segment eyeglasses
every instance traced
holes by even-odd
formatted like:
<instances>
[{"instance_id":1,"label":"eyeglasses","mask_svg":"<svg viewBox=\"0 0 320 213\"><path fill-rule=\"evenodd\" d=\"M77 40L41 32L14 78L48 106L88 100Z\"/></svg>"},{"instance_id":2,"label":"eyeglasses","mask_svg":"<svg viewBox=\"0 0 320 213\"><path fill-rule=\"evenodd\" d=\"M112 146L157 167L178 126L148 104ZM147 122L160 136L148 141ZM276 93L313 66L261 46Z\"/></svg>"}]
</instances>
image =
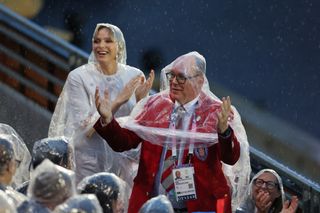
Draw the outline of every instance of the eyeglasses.
<instances>
[{"instance_id":1,"label":"eyeglasses","mask_svg":"<svg viewBox=\"0 0 320 213\"><path fill-rule=\"evenodd\" d=\"M181 75L175 75L175 74L171 72L167 72L169 73L166 73L166 76L169 81L173 81L174 78L176 78L176 80L179 84L183 84L185 83L187 79L191 79L196 77L200 75L201 74L197 74L193 76L186 76L179 74Z\"/></svg>"},{"instance_id":2,"label":"eyeglasses","mask_svg":"<svg viewBox=\"0 0 320 213\"><path fill-rule=\"evenodd\" d=\"M261 187L262 187L264 183L266 184L266 188L270 190L273 190L277 185L278 187L278 183L276 183L272 181L265 181L261 179L255 179L253 183L256 185L254 186Z\"/></svg>"}]
</instances>

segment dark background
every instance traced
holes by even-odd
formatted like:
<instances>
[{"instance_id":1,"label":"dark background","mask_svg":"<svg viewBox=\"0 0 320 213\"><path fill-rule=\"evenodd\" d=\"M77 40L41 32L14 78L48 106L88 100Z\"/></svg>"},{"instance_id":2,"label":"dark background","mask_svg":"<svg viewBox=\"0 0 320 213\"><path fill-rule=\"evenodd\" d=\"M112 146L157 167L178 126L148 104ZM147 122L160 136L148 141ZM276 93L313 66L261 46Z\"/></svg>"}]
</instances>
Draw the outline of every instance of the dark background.
<instances>
[{"instance_id":1,"label":"dark background","mask_svg":"<svg viewBox=\"0 0 320 213\"><path fill-rule=\"evenodd\" d=\"M315 136L320 139L320 87L319 83L320 61L320 0L263 0L255 1L251 0L219 1L190 0L185 1L159 0L152 1L144 0L139 1L129 0L88 0L76 1L68 0L62 1L46 0L42 10L33 20L41 26L51 26L71 30L76 36L72 42L82 49L89 53L91 49L91 39L96 23L107 22L118 26L123 32L126 40L128 57L127 64L138 67L148 73L151 66L155 68L158 73L167 64L180 55L195 50L204 55L207 61L207 76L212 88L216 84L220 84L244 97L260 108L270 111L276 116L294 125Z\"/></svg>"}]
</instances>

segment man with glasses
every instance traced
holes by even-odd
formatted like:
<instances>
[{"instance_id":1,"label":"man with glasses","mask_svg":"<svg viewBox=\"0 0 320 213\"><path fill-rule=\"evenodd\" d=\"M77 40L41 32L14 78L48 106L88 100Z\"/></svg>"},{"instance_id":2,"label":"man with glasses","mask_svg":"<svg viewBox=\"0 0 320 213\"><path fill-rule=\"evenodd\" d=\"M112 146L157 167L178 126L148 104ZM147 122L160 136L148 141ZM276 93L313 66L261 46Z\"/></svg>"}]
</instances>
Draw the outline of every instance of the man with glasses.
<instances>
[{"instance_id":1,"label":"man with glasses","mask_svg":"<svg viewBox=\"0 0 320 213\"><path fill-rule=\"evenodd\" d=\"M96 91L96 105L101 117L95 124L95 129L109 144L116 151L121 152L136 147L141 143L141 153L138 173L135 179L129 205L129 212L137 212L146 201L155 196L162 194L167 196L176 212L217 211L217 201L222 199L224 208L223 212L231 212L231 198L230 187L231 183L240 187L231 189L241 194L240 186L246 186L250 171L250 165L248 151L248 144L245 132L239 116L235 108L231 106L230 97L219 99L211 93L205 74L206 70L206 62L203 56L196 52L192 52L179 57L161 71L161 92L152 96L138 103L131 114L130 118L123 122L121 127L113 117L111 110L111 104L108 98L108 91L104 92L104 97L99 97L98 87ZM241 164L237 164L239 173L235 172L232 165L236 164L240 156L241 151ZM178 171L182 173L182 179L174 180L174 174ZM223 168L227 163L228 171Z\"/></svg>"}]
</instances>

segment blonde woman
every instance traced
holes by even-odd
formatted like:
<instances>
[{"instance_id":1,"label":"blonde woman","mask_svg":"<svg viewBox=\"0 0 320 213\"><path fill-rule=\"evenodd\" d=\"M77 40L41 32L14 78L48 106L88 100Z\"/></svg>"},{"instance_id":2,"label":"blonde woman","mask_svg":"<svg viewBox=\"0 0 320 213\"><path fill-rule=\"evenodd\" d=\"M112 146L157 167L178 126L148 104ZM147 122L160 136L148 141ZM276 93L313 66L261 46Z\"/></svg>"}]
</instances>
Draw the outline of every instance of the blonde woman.
<instances>
[{"instance_id":1,"label":"blonde woman","mask_svg":"<svg viewBox=\"0 0 320 213\"><path fill-rule=\"evenodd\" d=\"M124 38L120 29L112 24L97 24L93 35L92 44L92 51L88 63L70 72L56 106L51 122L49 130L49 137L56 136L65 136L72 141L74 148L76 181L79 182L85 177L100 172L112 172L124 179L131 187L132 180L136 172L139 153L139 148L134 150L121 153L115 153L99 135L95 133L92 127L99 117L95 104L95 91L96 87L110 91L110 101L113 102L112 109L116 117L128 115L131 111L136 102L146 96L151 88L155 74L152 70L148 79L146 80L142 71L136 68L126 65L126 47Z\"/></svg>"}]
</instances>

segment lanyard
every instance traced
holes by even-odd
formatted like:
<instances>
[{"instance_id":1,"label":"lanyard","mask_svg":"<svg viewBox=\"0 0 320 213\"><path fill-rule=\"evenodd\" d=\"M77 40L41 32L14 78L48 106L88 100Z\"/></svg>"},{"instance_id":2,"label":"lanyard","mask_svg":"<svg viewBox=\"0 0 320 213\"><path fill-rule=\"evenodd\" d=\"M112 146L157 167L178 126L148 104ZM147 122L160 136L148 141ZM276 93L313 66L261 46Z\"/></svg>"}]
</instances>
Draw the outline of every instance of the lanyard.
<instances>
[{"instance_id":1,"label":"lanyard","mask_svg":"<svg viewBox=\"0 0 320 213\"><path fill-rule=\"evenodd\" d=\"M172 141L172 157L175 161L177 158L177 144L175 136ZM188 160L190 164L191 158L193 155L194 147L194 143L193 138L190 142L188 152ZM194 110L193 111L193 112L191 116L192 121L191 130L192 133L196 132L196 116ZM181 165L182 157L183 156L185 143L180 143L179 154L178 165ZM175 122L172 122L175 121L176 121L177 117L176 115L174 120L172 121L171 120L170 129L175 129ZM194 107L192 108L194 109Z\"/></svg>"}]
</instances>

